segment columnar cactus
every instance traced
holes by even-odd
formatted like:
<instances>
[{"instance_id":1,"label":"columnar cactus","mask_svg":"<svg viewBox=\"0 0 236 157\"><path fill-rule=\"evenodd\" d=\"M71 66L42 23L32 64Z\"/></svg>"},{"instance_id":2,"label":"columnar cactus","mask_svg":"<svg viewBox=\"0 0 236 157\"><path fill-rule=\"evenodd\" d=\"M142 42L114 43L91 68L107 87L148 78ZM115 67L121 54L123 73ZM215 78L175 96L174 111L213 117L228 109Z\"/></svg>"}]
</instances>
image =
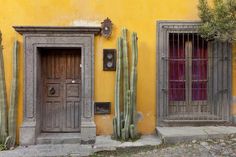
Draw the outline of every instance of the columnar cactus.
<instances>
[{"instance_id":1,"label":"columnar cactus","mask_svg":"<svg viewBox=\"0 0 236 157\"><path fill-rule=\"evenodd\" d=\"M16 127L17 121L16 123L17 116L17 112L18 88L18 41L16 41L14 42L13 53L13 59L12 76L13 74L11 85L11 89L10 102L8 118L8 133L11 138L10 145L10 147L14 147L16 138Z\"/></svg>"},{"instance_id":2,"label":"columnar cactus","mask_svg":"<svg viewBox=\"0 0 236 157\"><path fill-rule=\"evenodd\" d=\"M10 149L8 148L14 147L16 139L16 128L17 122L16 124L17 110L18 90L18 42L16 41L14 42L13 53L13 72L12 70L13 75L11 87L10 103L9 108L9 114L7 111L6 90L5 78L4 63L3 56L2 35L0 31L0 144L4 144L6 148Z\"/></svg>"},{"instance_id":3,"label":"columnar cactus","mask_svg":"<svg viewBox=\"0 0 236 157\"><path fill-rule=\"evenodd\" d=\"M132 63L130 80L129 81L128 52L127 31L128 30L124 28L122 31L122 36L118 38L117 44L118 50L116 78L115 95L115 116L113 120L113 131L114 137L120 139L124 140L128 140L129 138L133 139L137 137L136 124L136 106L137 72L137 59L138 55L137 40L137 35L136 33L132 33ZM122 102L123 102L124 108L124 113L120 112Z\"/></svg>"},{"instance_id":4,"label":"columnar cactus","mask_svg":"<svg viewBox=\"0 0 236 157\"><path fill-rule=\"evenodd\" d=\"M3 54L2 37L1 31L0 33L0 128L0 142L3 143L4 143L7 136L7 110L6 93L5 76L4 65Z\"/></svg>"},{"instance_id":5,"label":"columnar cactus","mask_svg":"<svg viewBox=\"0 0 236 157\"><path fill-rule=\"evenodd\" d=\"M124 98L124 102L125 124L124 128L125 133L124 137L127 139L129 135L129 131L130 117L130 111L129 94L129 75L128 58L128 52L127 35L127 30L125 27L122 31L123 45L123 88Z\"/></svg>"},{"instance_id":6,"label":"columnar cactus","mask_svg":"<svg viewBox=\"0 0 236 157\"><path fill-rule=\"evenodd\" d=\"M114 126L114 123L116 126L114 127L113 127L114 133L115 136L120 137L121 135L121 120L120 107L122 102L121 101L121 78L122 62L122 42L123 42L122 38L118 38L117 45L118 49L117 66L116 78L115 93L115 116L114 120L113 125Z\"/></svg>"},{"instance_id":7,"label":"columnar cactus","mask_svg":"<svg viewBox=\"0 0 236 157\"><path fill-rule=\"evenodd\" d=\"M128 51L127 34L127 30L125 27L122 31L122 37L123 41L122 44L123 50L122 48L123 52L122 50L123 54L122 53L123 64L122 68L123 76L123 98L124 110L124 114L127 115L128 113L128 97L127 95L129 87L129 83L128 79L129 81L128 62Z\"/></svg>"},{"instance_id":8,"label":"columnar cactus","mask_svg":"<svg viewBox=\"0 0 236 157\"><path fill-rule=\"evenodd\" d=\"M137 33L132 33L131 37L132 43L132 66L130 80L130 97L131 115L132 115L131 120L130 133L136 134L136 102L137 84L137 70L138 54L137 37ZM133 129L135 130L132 130Z\"/></svg>"}]
</instances>

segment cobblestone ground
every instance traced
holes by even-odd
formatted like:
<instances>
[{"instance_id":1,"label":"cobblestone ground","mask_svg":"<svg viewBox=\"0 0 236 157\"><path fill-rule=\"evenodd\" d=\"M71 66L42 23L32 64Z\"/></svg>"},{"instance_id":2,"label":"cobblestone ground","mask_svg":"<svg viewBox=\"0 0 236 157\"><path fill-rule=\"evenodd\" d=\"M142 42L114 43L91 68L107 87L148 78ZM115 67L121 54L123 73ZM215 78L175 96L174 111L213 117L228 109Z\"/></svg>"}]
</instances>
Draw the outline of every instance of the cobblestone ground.
<instances>
[{"instance_id":1,"label":"cobblestone ground","mask_svg":"<svg viewBox=\"0 0 236 157\"><path fill-rule=\"evenodd\" d=\"M182 144L159 149L156 149L144 152L140 152L136 154L131 155L131 156L136 157L157 157L155 156L162 157L220 157L224 156L231 157L236 157L236 141L225 140L221 140L221 141L222 142L209 140L207 141L198 142L194 143Z\"/></svg>"},{"instance_id":2,"label":"cobblestone ground","mask_svg":"<svg viewBox=\"0 0 236 157\"><path fill-rule=\"evenodd\" d=\"M159 148L155 148L151 149L147 147L142 149L126 151L118 151L111 153L107 153L104 152L96 156L108 156L113 157L118 156L122 156L143 157L224 157L222 156L229 157L236 157L236 137L232 135L228 138L224 139L213 140L209 139L205 141L199 141L193 140L192 142L188 143L179 144L166 146L163 146Z\"/></svg>"}]
</instances>

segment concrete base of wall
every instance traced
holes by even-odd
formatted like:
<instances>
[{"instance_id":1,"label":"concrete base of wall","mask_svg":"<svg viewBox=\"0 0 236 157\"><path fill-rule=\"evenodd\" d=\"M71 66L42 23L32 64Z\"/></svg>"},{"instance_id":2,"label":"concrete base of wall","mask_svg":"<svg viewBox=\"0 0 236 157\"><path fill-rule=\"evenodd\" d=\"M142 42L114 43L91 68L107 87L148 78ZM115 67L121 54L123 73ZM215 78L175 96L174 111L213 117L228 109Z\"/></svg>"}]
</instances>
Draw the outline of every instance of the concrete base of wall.
<instances>
[{"instance_id":1,"label":"concrete base of wall","mask_svg":"<svg viewBox=\"0 0 236 157\"><path fill-rule=\"evenodd\" d=\"M82 122L81 128L81 132L79 133L40 133L36 128L35 122L26 122L28 123L24 123L20 129L20 145L24 146L38 144L94 144L96 140L96 126L94 122Z\"/></svg>"},{"instance_id":2,"label":"concrete base of wall","mask_svg":"<svg viewBox=\"0 0 236 157\"><path fill-rule=\"evenodd\" d=\"M215 139L227 137L232 134L236 135L236 127L228 126L216 126L218 127L212 126L205 126L201 127L156 127L158 135L160 136L164 143L170 144L174 144L184 142L189 142L193 140L198 140Z\"/></svg>"}]
</instances>

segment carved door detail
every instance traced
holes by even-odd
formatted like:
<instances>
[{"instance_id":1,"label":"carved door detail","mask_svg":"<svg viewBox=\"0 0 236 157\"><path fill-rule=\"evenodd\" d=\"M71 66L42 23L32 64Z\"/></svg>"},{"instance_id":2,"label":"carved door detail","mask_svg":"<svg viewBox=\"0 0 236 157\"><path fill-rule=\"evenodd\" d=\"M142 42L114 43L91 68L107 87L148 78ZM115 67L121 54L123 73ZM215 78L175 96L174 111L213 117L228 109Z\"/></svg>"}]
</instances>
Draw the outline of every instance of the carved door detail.
<instances>
[{"instance_id":1,"label":"carved door detail","mask_svg":"<svg viewBox=\"0 0 236 157\"><path fill-rule=\"evenodd\" d=\"M42 127L42 131L47 132L76 132L80 131L81 115L81 70L80 66L81 62L81 54L80 49L46 49L41 52L42 61L41 59L42 74L41 72L42 80Z\"/></svg>"}]
</instances>

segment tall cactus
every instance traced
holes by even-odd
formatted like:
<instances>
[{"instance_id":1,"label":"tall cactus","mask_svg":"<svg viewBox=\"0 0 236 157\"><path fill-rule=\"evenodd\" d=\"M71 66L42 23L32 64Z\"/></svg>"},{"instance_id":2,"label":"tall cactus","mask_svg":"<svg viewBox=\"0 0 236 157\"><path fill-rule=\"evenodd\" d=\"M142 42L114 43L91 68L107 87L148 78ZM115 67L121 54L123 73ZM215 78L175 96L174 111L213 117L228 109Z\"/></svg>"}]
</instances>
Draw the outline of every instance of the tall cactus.
<instances>
[{"instance_id":1,"label":"tall cactus","mask_svg":"<svg viewBox=\"0 0 236 157\"><path fill-rule=\"evenodd\" d=\"M6 92L5 75L4 67L3 52L2 39L2 35L0 31L0 128L0 142L3 143L4 143L7 136L7 111Z\"/></svg>"},{"instance_id":2,"label":"tall cactus","mask_svg":"<svg viewBox=\"0 0 236 157\"><path fill-rule=\"evenodd\" d=\"M122 30L123 48L123 64L122 68L123 76L123 95L124 93L123 97L124 111L125 117L128 113L128 95L129 83L128 79L129 81L129 73L128 68L129 70L128 63L128 51L127 34L127 30L128 29L124 28Z\"/></svg>"},{"instance_id":3,"label":"tall cactus","mask_svg":"<svg viewBox=\"0 0 236 157\"><path fill-rule=\"evenodd\" d=\"M129 134L130 114L130 110L129 95L129 77L128 56L128 51L127 34L127 29L125 28L122 29L123 47L123 87L124 99L124 103L125 125L124 127L125 131L125 138L128 138Z\"/></svg>"},{"instance_id":4,"label":"tall cactus","mask_svg":"<svg viewBox=\"0 0 236 157\"><path fill-rule=\"evenodd\" d=\"M115 90L115 115L116 121L112 122L115 123L116 127L114 127L113 131L115 136L120 138L121 136L121 120L120 107L122 102L121 101L121 78L122 62L122 47L123 39L120 37L119 36L117 43L118 52L117 63L116 81ZM117 130L114 130L115 129Z\"/></svg>"},{"instance_id":5,"label":"tall cactus","mask_svg":"<svg viewBox=\"0 0 236 157\"><path fill-rule=\"evenodd\" d=\"M16 139L16 127L17 121L16 123L17 115L17 109L18 91L18 48L19 46L18 41L16 41L14 42L13 53L13 64L12 71L13 75L11 85L10 105L9 109L8 120L8 133L11 138L10 145L10 147L14 147Z\"/></svg>"},{"instance_id":6,"label":"tall cactus","mask_svg":"<svg viewBox=\"0 0 236 157\"><path fill-rule=\"evenodd\" d=\"M132 128L134 129L133 131L131 130L129 131L135 134L136 134L136 102L137 84L137 70L138 54L137 37L137 33L132 33L131 37L132 41L132 66L130 80L130 106L132 107L131 112L132 117L131 118L131 124L133 124L133 127L130 127L130 129ZM133 136L135 136L134 134Z\"/></svg>"},{"instance_id":7,"label":"tall cactus","mask_svg":"<svg viewBox=\"0 0 236 157\"><path fill-rule=\"evenodd\" d=\"M133 139L137 137L136 124L136 106L137 72L137 59L138 55L137 40L137 35L136 33L132 33L131 37L132 41L132 63L130 80L129 81L128 50L127 33L127 29L123 28L125 29L122 29L122 36L118 38L117 44L118 48L118 52L117 67L116 75L115 98L115 116L113 120L113 133L115 138L118 138L124 140L128 140L129 138ZM120 112L122 102L123 102L124 108L124 113Z\"/></svg>"}]
</instances>

